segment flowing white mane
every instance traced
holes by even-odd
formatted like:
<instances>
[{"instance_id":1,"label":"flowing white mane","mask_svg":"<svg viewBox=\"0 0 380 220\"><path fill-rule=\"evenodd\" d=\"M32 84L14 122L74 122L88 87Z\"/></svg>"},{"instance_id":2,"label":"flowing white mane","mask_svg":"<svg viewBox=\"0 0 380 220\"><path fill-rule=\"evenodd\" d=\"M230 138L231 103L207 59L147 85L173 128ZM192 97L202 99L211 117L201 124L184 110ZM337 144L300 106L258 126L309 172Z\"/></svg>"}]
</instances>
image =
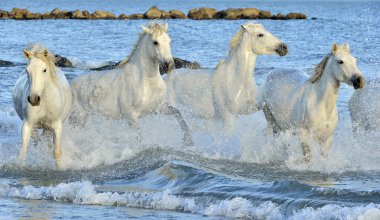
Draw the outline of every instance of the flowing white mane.
<instances>
[{"instance_id":1,"label":"flowing white mane","mask_svg":"<svg viewBox=\"0 0 380 220\"><path fill-rule=\"evenodd\" d=\"M134 54L136 51L142 40L147 33L143 31L139 33L138 38L138 39L133 47L132 51L129 56L128 56L118 64L117 68L120 68L124 66ZM152 35L155 36L159 36L166 32L165 27L165 26L159 23L149 23L148 26L149 29L152 30Z\"/></svg>"},{"instance_id":2,"label":"flowing white mane","mask_svg":"<svg viewBox=\"0 0 380 220\"><path fill-rule=\"evenodd\" d=\"M27 46L25 50L29 52L35 57L45 62L48 66L50 70L49 73L52 79L57 79L56 74L55 58L54 53L53 53L46 48L45 46L39 43L35 43Z\"/></svg>"},{"instance_id":3,"label":"flowing white mane","mask_svg":"<svg viewBox=\"0 0 380 220\"><path fill-rule=\"evenodd\" d=\"M235 49L242 38L243 35L245 31L246 31L249 29L258 28L263 29L263 26L260 24L258 24L249 22L241 26L240 29L238 31L233 37L230 42L230 49L228 53L228 56L231 55L232 51ZM223 65L224 60L223 58L218 64L216 68L218 68L222 63Z\"/></svg>"},{"instance_id":4,"label":"flowing white mane","mask_svg":"<svg viewBox=\"0 0 380 220\"><path fill-rule=\"evenodd\" d=\"M327 62L332 54L333 53L330 53L326 55L323 60L314 67L314 72L309 79L310 82L314 84L315 83L319 82L319 81L321 78L325 69Z\"/></svg>"}]
</instances>

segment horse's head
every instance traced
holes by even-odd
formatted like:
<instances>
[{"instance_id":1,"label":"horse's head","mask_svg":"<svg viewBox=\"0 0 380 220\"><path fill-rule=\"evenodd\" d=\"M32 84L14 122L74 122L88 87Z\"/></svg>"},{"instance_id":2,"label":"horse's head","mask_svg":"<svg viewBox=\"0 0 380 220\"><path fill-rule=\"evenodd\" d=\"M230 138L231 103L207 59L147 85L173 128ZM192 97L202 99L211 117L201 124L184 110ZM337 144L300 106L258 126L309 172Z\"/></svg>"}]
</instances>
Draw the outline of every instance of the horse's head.
<instances>
[{"instance_id":1,"label":"horse's head","mask_svg":"<svg viewBox=\"0 0 380 220\"><path fill-rule=\"evenodd\" d=\"M356 64L357 60L356 58L352 56L350 49L348 44L341 45L333 44L332 49L332 56L330 60L332 71L336 80L352 85L356 89L363 88L365 84L365 80L361 73Z\"/></svg>"},{"instance_id":2,"label":"horse's head","mask_svg":"<svg viewBox=\"0 0 380 220\"><path fill-rule=\"evenodd\" d=\"M55 70L54 61L54 57L48 50L37 44L33 46L31 50L23 50L24 55L29 61L27 66L25 69L28 76L29 86L28 102L33 106L38 106L41 100L41 96L44 90L50 81L51 77Z\"/></svg>"},{"instance_id":3,"label":"horse's head","mask_svg":"<svg viewBox=\"0 0 380 220\"><path fill-rule=\"evenodd\" d=\"M147 27L141 26L141 27L146 34L147 40L146 47L150 55L152 60L159 63L161 69L165 72L169 72L174 69L174 61L171 52L170 44L171 40L167 32L168 28L168 24L163 25L155 23Z\"/></svg>"},{"instance_id":4,"label":"horse's head","mask_svg":"<svg viewBox=\"0 0 380 220\"><path fill-rule=\"evenodd\" d=\"M241 25L242 31L249 33L250 39L251 40L252 52L256 54L277 54L281 56L285 56L288 52L288 50L287 45L264 28L261 24L251 23L247 23L243 25Z\"/></svg>"}]
</instances>

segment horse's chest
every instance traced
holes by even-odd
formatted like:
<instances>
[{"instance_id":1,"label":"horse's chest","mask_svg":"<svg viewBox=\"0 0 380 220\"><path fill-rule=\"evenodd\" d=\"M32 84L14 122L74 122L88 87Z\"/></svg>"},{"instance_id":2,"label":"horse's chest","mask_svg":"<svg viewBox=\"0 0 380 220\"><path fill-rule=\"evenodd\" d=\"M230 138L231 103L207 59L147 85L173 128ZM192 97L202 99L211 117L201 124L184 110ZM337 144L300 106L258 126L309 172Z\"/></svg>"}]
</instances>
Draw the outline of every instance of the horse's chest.
<instances>
[{"instance_id":1,"label":"horse's chest","mask_svg":"<svg viewBox=\"0 0 380 220\"><path fill-rule=\"evenodd\" d=\"M138 101L138 105L144 109L149 110L155 109L163 100L165 92L165 85L158 83L147 83L144 87L140 89L140 93Z\"/></svg>"},{"instance_id":2,"label":"horse's chest","mask_svg":"<svg viewBox=\"0 0 380 220\"><path fill-rule=\"evenodd\" d=\"M316 113L310 117L309 116L310 126L316 135L321 137L322 138L326 137L324 136L329 136L333 134L337 126L338 121L338 117L337 112L333 111L331 112L322 112Z\"/></svg>"}]
</instances>

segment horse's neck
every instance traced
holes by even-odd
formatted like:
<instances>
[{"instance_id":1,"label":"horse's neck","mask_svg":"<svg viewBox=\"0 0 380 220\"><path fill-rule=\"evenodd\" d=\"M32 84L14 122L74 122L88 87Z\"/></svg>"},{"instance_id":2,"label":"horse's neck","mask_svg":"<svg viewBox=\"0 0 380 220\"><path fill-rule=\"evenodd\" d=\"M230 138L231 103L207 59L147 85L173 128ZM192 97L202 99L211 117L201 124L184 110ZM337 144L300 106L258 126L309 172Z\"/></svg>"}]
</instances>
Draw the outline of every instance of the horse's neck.
<instances>
[{"instance_id":1,"label":"horse's neck","mask_svg":"<svg viewBox=\"0 0 380 220\"><path fill-rule=\"evenodd\" d=\"M149 79L160 77L159 66L158 62L153 61L148 55L147 48L145 47L144 40L141 40L141 41L131 56L127 64L129 64L135 67L134 70L138 72L140 80L144 80Z\"/></svg>"},{"instance_id":2,"label":"horse's neck","mask_svg":"<svg viewBox=\"0 0 380 220\"><path fill-rule=\"evenodd\" d=\"M226 70L233 70L233 75L231 75L234 79L238 80L242 80L243 82L252 83L254 76L254 69L256 62L257 55L250 51L251 45L250 41L244 35L243 37L235 48L231 51L229 55L224 62L223 67L219 67L225 69L224 71L216 71L222 73Z\"/></svg>"},{"instance_id":3,"label":"horse's neck","mask_svg":"<svg viewBox=\"0 0 380 220\"><path fill-rule=\"evenodd\" d=\"M336 104L338 96L338 92L340 84L335 78L330 67L329 63L327 63L325 69L319 82L315 83L315 88L317 96L317 101L320 106L320 107L325 108L328 112L332 112L333 109L336 108Z\"/></svg>"}]
</instances>

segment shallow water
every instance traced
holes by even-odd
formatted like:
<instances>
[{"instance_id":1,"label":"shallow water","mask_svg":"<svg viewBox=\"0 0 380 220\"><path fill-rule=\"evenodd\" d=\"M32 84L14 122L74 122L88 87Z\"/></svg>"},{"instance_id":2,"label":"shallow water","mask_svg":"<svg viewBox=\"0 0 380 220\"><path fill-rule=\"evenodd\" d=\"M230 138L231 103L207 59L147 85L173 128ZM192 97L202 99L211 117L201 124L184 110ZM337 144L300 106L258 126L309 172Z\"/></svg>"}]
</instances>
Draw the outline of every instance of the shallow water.
<instances>
[{"instance_id":1,"label":"shallow water","mask_svg":"<svg viewBox=\"0 0 380 220\"><path fill-rule=\"evenodd\" d=\"M41 42L55 52L71 59L76 68L63 70L70 79L106 62L121 60L129 54L142 24L147 24L146 20L122 21L105 21L54 20L28 21L0 20L1 28L0 37L1 59L16 62L15 67L0 67L0 213L3 218L40 218L91 219L95 218L186 219L214 218L285 219L380 219L380 153L378 149L380 133L376 132L365 133L358 137L352 135L347 103L353 89L346 85L341 85L338 103L340 121L328 160L321 158L317 149L313 149L314 157L310 164L297 163L302 153L296 137L289 133L273 138L265 133L266 122L262 113L239 117L233 134L225 133L219 122L201 119L185 114L185 120L189 123L195 145L188 148L182 146L181 138L182 134L175 120L167 116L150 116L140 120L143 134L143 143L136 144L136 132L123 121L93 120L82 129L65 126L63 137L63 160L64 172L55 170L48 138L44 139L36 146L30 146L26 167L20 166L16 160L19 148L21 122L13 109L11 97L13 86L26 64L21 51L29 42ZM166 10L177 8L185 11L195 7L206 6L222 9L229 7L256 7L274 12L301 11L318 20L283 21L259 20L268 30L285 42L290 49L287 57L259 56L256 64L255 77L260 85L269 70L280 67L293 68L306 71L321 60L329 51L333 42L350 44L353 53L358 59L358 66L366 78L378 77L380 42L377 35L380 27L379 2L362 1L358 2L337 1L333 2L325 1L316 3L293 1L176 1L119 1L105 2L96 0L90 2L61 0L53 3L49 1L13 1L1 2L0 8L9 10L13 7L26 7L32 11L39 12L49 11L55 7L72 10L77 8L90 10L103 9L117 13L141 13L153 5ZM173 55L184 59L197 61L206 68L212 68L227 54L229 41L244 21L214 20L210 21L168 20Z\"/></svg>"}]
</instances>

